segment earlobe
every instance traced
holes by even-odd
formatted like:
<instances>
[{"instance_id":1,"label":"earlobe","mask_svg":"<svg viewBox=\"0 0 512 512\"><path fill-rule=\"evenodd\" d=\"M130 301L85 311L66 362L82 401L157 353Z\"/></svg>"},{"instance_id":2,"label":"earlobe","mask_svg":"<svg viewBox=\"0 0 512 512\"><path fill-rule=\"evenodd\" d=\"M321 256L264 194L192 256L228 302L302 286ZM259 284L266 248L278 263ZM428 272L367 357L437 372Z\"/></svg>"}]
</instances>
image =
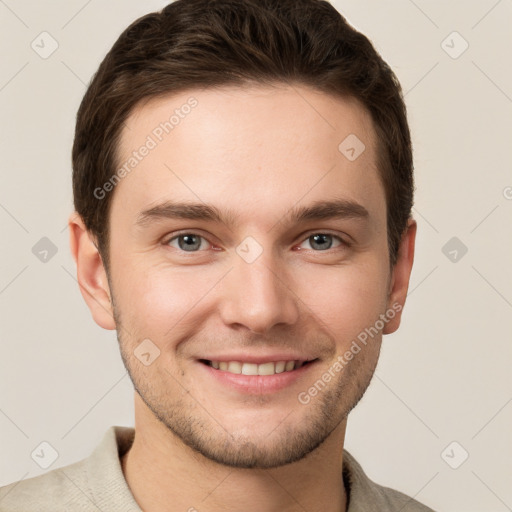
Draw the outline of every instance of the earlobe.
<instances>
[{"instance_id":1,"label":"earlobe","mask_svg":"<svg viewBox=\"0 0 512 512\"><path fill-rule=\"evenodd\" d=\"M77 266L77 278L82 295L90 310L94 320L99 326L112 331L116 328L111 300L111 293L104 265L93 236L86 228L81 217L76 211L70 215L68 222L71 252Z\"/></svg>"},{"instance_id":2,"label":"earlobe","mask_svg":"<svg viewBox=\"0 0 512 512\"><path fill-rule=\"evenodd\" d=\"M400 243L397 260L392 270L391 281L388 302L388 311L393 310L394 314L392 318L389 314L389 320L383 330L383 334L390 334L396 331L400 324L401 317L407 294L414 257L415 241L417 229L417 224L415 220L411 218L408 222L407 226Z\"/></svg>"}]
</instances>

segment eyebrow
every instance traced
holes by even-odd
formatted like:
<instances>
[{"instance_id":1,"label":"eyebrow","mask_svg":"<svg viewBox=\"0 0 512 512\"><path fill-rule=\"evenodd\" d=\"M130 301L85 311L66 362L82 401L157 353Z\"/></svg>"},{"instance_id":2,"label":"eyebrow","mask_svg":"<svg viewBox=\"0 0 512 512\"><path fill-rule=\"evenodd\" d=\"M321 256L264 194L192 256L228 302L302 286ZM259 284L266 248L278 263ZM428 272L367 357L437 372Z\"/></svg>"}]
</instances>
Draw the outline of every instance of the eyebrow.
<instances>
[{"instance_id":1,"label":"eyebrow","mask_svg":"<svg viewBox=\"0 0 512 512\"><path fill-rule=\"evenodd\" d=\"M214 222L224 224L231 228L239 225L237 214L231 210L222 211L215 206L202 203L194 203L166 201L143 211L137 216L136 225L146 227L156 221L166 219L182 219ZM293 207L279 222L298 223L313 220L343 219L350 218L368 220L369 214L367 209L357 202L345 199L317 201L310 205Z\"/></svg>"}]
</instances>

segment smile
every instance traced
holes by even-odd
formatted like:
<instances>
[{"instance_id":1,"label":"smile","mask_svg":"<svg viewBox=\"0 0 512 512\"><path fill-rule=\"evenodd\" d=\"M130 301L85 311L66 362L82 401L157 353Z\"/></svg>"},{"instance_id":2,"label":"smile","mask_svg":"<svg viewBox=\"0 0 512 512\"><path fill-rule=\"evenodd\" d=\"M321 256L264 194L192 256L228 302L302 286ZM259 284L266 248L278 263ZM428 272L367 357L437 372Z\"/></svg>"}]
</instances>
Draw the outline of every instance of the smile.
<instances>
[{"instance_id":1,"label":"smile","mask_svg":"<svg viewBox=\"0 0 512 512\"><path fill-rule=\"evenodd\" d=\"M224 371L233 374L239 374L253 376L269 376L281 373L294 371L312 362L313 361L302 361L294 360L286 361L266 362L261 364L236 361L217 361L201 360L201 362L217 370Z\"/></svg>"}]
</instances>

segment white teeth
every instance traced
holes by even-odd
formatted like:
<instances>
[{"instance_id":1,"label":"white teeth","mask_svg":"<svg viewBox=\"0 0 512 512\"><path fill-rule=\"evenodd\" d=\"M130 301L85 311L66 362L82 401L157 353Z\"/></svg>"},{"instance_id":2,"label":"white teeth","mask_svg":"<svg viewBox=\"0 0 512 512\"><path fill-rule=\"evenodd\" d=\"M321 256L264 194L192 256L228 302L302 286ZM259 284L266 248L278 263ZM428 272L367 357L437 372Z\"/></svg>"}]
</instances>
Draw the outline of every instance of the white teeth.
<instances>
[{"instance_id":1,"label":"white teeth","mask_svg":"<svg viewBox=\"0 0 512 512\"><path fill-rule=\"evenodd\" d=\"M258 365L253 363L243 363L242 368L242 374L247 375L258 375Z\"/></svg>"},{"instance_id":2,"label":"white teeth","mask_svg":"<svg viewBox=\"0 0 512 512\"><path fill-rule=\"evenodd\" d=\"M231 373L238 374L242 373L242 364L239 362L234 361L228 363L227 371Z\"/></svg>"},{"instance_id":3,"label":"white teeth","mask_svg":"<svg viewBox=\"0 0 512 512\"><path fill-rule=\"evenodd\" d=\"M276 363L270 362L258 365L258 374L261 375L271 375L275 374L275 364Z\"/></svg>"},{"instance_id":4,"label":"white teeth","mask_svg":"<svg viewBox=\"0 0 512 512\"><path fill-rule=\"evenodd\" d=\"M294 369L295 364L294 361L288 361L287 363L286 361L285 371L289 371Z\"/></svg>"},{"instance_id":5,"label":"white teeth","mask_svg":"<svg viewBox=\"0 0 512 512\"><path fill-rule=\"evenodd\" d=\"M300 362L290 361L269 362L260 364L252 363L244 363L236 361L224 362L226 361L210 361L211 365L213 368L229 372L229 373L255 376L256 375L266 376L281 373L285 371L291 371L302 366Z\"/></svg>"},{"instance_id":6,"label":"white teeth","mask_svg":"<svg viewBox=\"0 0 512 512\"><path fill-rule=\"evenodd\" d=\"M275 372L277 373L281 373L284 371L285 371L286 362L284 361L280 361L275 364Z\"/></svg>"}]
</instances>

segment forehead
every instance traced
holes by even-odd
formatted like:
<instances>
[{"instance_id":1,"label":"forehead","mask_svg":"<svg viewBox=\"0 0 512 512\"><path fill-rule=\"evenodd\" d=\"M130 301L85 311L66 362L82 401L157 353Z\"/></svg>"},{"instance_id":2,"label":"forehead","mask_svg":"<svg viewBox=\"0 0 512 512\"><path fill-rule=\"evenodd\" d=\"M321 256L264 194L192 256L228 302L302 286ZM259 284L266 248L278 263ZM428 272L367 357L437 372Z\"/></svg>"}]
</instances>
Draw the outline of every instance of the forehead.
<instances>
[{"instance_id":1,"label":"forehead","mask_svg":"<svg viewBox=\"0 0 512 512\"><path fill-rule=\"evenodd\" d=\"M273 139L275 134L295 136L296 140L308 139L316 144L328 134L336 139L349 129L357 130L367 146L373 146L375 134L370 114L357 98L334 96L303 85L288 85L277 84L273 86L254 85L213 87L204 89L192 89L172 94L142 99L132 110L122 129L119 156L131 150L140 142L140 135L149 135L159 143L164 143L179 136L180 132L190 135L187 125L193 125L194 130L199 129L198 138L208 135L210 141L225 135L234 140L241 139L249 135L254 142Z\"/></svg>"},{"instance_id":2,"label":"forehead","mask_svg":"<svg viewBox=\"0 0 512 512\"><path fill-rule=\"evenodd\" d=\"M248 220L270 207L274 216L280 204L284 211L302 201L317 201L335 196L365 204L368 210L382 208L384 200L382 187L376 165L376 138L370 114L356 99L331 96L302 85L271 87L226 87L188 90L176 94L142 101L131 113L122 131L118 152L117 168L125 171L115 190L114 203L127 205L138 212L164 200L194 201L228 207L242 219L245 213Z\"/></svg>"}]
</instances>

